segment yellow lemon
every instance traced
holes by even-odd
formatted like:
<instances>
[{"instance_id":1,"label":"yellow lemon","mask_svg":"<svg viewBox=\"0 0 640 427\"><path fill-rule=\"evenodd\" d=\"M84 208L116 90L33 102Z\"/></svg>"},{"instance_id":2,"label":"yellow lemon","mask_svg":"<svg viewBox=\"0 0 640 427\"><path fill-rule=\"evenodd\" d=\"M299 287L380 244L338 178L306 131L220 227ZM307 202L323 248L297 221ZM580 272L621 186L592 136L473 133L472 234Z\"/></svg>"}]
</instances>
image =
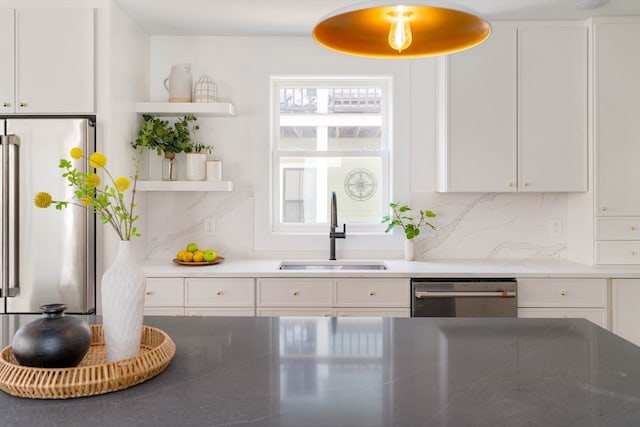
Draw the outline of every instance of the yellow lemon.
<instances>
[{"instance_id":1,"label":"yellow lemon","mask_svg":"<svg viewBox=\"0 0 640 427\"><path fill-rule=\"evenodd\" d=\"M188 262L194 261L193 260L193 253L191 252L186 251L183 255L183 261Z\"/></svg>"},{"instance_id":2,"label":"yellow lemon","mask_svg":"<svg viewBox=\"0 0 640 427\"><path fill-rule=\"evenodd\" d=\"M202 262L204 258L203 252L201 251L197 251L193 253L193 261L196 262Z\"/></svg>"}]
</instances>

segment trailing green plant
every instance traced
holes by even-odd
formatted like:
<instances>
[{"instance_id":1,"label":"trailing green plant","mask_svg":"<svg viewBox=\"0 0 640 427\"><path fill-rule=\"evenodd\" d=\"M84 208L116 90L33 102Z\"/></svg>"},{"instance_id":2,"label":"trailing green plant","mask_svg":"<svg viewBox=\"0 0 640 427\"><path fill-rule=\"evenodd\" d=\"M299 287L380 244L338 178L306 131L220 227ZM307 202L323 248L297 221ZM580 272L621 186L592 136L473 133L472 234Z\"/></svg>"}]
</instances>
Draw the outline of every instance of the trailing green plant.
<instances>
[{"instance_id":1,"label":"trailing green plant","mask_svg":"<svg viewBox=\"0 0 640 427\"><path fill-rule=\"evenodd\" d=\"M197 119L194 115L188 114L183 117L178 119L172 126L168 120L162 120L151 115L143 115L143 122L139 129L137 139L131 143L132 147L139 150L143 148L155 151L159 155L166 153L175 153L188 152L193 149L192 132L199 130L199 125L196 123Z\"/></svg>"},{"instance_id":2,"label":"trailing green plant","mask_svg":"<svg viewBox=\"0 0 640 427\"><path fill-rule=\"evenodd\" d=\"M388 223L385 233L389 232L396 226L401 226L407 239L412 239L416 237L420 234L420 228L426 226L434 230L437 228L429 222L429 218L435 218L436 214L429 210L419 210L420 217L417 223L412 216L408 216L411 209L408 205L400 205L396 202L393 202L388 205L393 211L393 215L387 215L382 218L382 223Z\"/></svg>"}]
</instances>

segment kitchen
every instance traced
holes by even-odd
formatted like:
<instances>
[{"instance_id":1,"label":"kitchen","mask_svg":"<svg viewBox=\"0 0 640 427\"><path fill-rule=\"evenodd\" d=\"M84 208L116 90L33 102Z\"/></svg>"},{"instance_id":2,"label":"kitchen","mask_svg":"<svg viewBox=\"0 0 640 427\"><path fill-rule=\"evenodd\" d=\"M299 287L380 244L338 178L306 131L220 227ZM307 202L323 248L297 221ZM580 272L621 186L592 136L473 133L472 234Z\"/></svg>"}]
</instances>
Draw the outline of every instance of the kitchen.
<instances>
[{"instance_id":1,"label":"kitchen","mask_svg":"<svg viewBox=\"0 0 640 427\"><path fill-rule=\"evenodd\" d=\"M594 164L593 145L589 145L589 190L577 192L483 192L475 193L437 192L438 147L438 61L432 58L397 61L382 61L340 55L320 47L308 36L201 35L193 32L180 34L171 28L159 35L150 35L125 12L128 2L96 2L96 82L95 105L98 144L118 173L129 174L133 151L128 143L134 140L140 117L135 114L136 102L165 102L167 95L162 83L175 63L191 63L194 78L207 73L217 82L219 99L233 103L237 114L233 117L199 117L201 138L214 145L214 157L222 159L224 179L234 183L234 192L150 192L141 195L141 237L134 244L141 260L145 260L160 278L221 275L237 279L248 273L260 278L278 277L278 260L328 258L329 250L327 233L295 240L268 236L269 218L256 212L268 212L269 178L269 76L287 74L369 74L394 76L394 178L393 199L437 212L437 230L417 240L417 263L393 262L402 258L403 242L402 234L387 235L369 236L351 235L337 242L338 259L390 259L390 273L406 278L423 275L478 274L490 277L518 274L533 279L550 278L603 280L597 291L606 296L581 308L604 310L604 326L611 328L611 280L633 280L636 287L640 273L637 263L624 266L595 266ZM191 273L169 264L177 249L192 241L215 247L226 259L225 263ZM98 227L98 276L110 264L116 251L117 239ZM203 224L207 218L215 218L215 232L205 235ZM151 175L156 164L155 159L145 166ZM197 10L190 10L195 29ZM593 13L580 11L585 20ZM551 222L561 227L549 230ZM313 275L320 278L334 275Z\"/></svg>"}]
</instances>

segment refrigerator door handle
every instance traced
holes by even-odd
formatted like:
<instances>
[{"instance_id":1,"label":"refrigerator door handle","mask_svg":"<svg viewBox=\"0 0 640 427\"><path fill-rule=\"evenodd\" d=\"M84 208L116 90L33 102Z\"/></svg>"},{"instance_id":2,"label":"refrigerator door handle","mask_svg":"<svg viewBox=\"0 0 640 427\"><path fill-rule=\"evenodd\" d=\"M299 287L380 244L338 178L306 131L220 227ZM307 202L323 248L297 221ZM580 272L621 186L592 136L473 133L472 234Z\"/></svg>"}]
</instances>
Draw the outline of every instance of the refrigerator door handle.
<instances>
[{"instance_id":1,"label":"refrigerator door handle","mask_svg":"<svg viewBox=\"0 0 640 427\"><path fill-rule=\"evenodd\" d=\"M13 297L19 295L18 258L19 250L18 246L19 218L18 210L19 206L19 139L14 135L1 135L0 142L2 146L2 267L2 285L0 297ZM10 150L11 146L15 146L13 163L10 160ZM12 288L10 281L12 273L16 275L15 280L15 284ZM14 185L13 197L10 199L10 183ZM13 172L13 176L10 176L10 172ZM9 226L13 224L13 229Z\"/></svg>"}]
</instances>

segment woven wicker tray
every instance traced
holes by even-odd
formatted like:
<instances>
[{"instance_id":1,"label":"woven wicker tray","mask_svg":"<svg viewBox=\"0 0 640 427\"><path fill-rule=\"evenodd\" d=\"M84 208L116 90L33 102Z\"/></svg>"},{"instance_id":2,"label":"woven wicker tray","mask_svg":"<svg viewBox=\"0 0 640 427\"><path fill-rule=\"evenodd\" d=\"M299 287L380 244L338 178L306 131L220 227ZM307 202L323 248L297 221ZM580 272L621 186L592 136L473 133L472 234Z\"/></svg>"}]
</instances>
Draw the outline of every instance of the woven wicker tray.
<instances>
[{"instance_id":1,"label":"woven wicker tray","mask_svg":"<svg viewBox=\"0 0 640 427\"><path fill-rule=\"evenodd\" d=\"M64 399L96 395L125 389L143 382L161 373L169 364L175 353L176 347L170 337L162 330L147 326L143 326L140 352L134 357L113 362L106 363L102 325L91 325L92 339L90 349L78 366L71 368L34 368L19 365L14 356L11 346L5 347L0 353L0 389L13 396L42 399Z\"/></svg>"}]
</instances>

